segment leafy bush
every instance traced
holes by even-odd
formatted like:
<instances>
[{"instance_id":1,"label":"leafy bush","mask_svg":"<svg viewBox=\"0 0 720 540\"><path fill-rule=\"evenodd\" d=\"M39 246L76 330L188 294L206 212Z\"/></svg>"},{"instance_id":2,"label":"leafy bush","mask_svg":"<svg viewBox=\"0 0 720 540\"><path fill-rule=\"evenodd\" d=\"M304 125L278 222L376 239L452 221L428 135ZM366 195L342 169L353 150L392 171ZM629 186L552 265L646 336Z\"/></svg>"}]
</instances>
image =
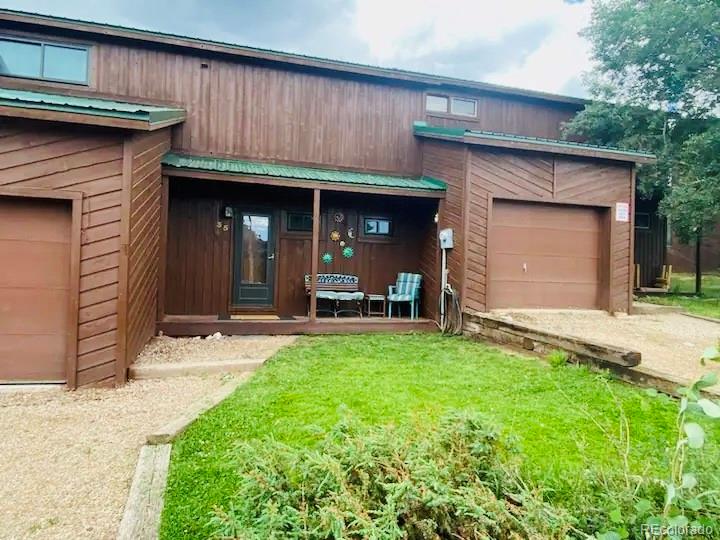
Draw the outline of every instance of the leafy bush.
<instances>
[{"instance_id":1,"label":"leafy bush","mask_svg":"<svg viewBox=\"0 0 720 540\"><path fill-rule=\"evenodd\" d=\"M555 349L546 355L546 359L550 366L554 368L560 367L566 364L570 358L569 354L565 351L560 349Z\"/></svg>"},{"instance_id":2,"label":"leafy bush","mask_svg":"<svg viewBox=\"0 0 720 540\"><path fill-rule=\"evenodd\" d=\"M227 509L217 509L211 522L218 538L297 538L320 539L332 538L421 539L448 538L481 539L556 539L565 538L572 527L568 517L543 502L538 494L527 487L518 473L515 450L478 416L454 412L442 420L436 429L380 427L367 428L347 414L314 449L298 449L270 440L242 443L234 453L233 462L240 477L240 488Z\"/></svg>"}]
</instances>

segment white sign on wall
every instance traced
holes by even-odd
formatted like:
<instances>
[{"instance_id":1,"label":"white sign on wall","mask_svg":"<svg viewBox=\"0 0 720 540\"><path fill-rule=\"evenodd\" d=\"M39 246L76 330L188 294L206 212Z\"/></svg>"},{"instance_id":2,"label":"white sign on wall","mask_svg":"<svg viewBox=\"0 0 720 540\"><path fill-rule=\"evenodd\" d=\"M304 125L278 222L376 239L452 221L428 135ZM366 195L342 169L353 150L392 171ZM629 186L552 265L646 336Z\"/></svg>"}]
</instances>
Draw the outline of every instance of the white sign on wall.
<instances>
[{"instance_id":1,"label":"white sign on wall","mask_svg":"<svg viewBox=\"0 0 720 540\"><path fill-rule=\"evenodd\" d=\"M616 221L621 222L630 222L630 207L629 203L625 202L616 202L616 213L615 217Z\"/></svg>"}]
</instances>

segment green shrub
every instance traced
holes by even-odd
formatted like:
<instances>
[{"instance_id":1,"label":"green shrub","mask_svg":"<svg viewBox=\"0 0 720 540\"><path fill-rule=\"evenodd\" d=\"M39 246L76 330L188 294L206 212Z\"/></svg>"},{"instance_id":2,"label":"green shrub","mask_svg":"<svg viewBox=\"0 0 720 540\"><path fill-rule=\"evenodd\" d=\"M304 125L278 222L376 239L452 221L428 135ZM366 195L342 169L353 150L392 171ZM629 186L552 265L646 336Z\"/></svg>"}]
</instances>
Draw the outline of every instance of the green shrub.
<instances>
[{"instance_id":1,"label":"green shrub","mask_svg":"<svg viewBox=\"0 0 720 540\"><path fill-rule=\"evenodd\" d=\"M560 349L555 349L546 355L546 361L554 368L560 367L566 364L570 358L569 354L565 351Z\"/></svg>"},{"instance_id":2,"label":"green shrub","mask_svg":"<svg viewBox=\"0 0 720 540\"><path fill-rule=\"evenodd\" d=\"M211 522L217 537L250 539L283 538L325 539L330 538L419 539L452 538L477 539L564 539L572 528L568 517L542 502L538 494L528 489L518 474L515 450L478 416L454 412L442 420L436 429L380 427L367 428L348 415L313 449L296 449L270 439L241 443L233 454L232 464L240 478L240 487L228 508L217 510Z\"/></svg>"}]
</instances>

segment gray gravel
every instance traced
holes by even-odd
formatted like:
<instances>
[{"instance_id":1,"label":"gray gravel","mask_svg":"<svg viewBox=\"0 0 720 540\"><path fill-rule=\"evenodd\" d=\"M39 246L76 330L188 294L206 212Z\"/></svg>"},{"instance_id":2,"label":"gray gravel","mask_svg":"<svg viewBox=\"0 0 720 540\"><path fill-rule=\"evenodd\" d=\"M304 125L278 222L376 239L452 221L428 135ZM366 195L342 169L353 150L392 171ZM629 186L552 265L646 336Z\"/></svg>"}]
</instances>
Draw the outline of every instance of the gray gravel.
<instances>
[{"instance_id":1,"label":"gray gravel","mask_svg":"<svg viewBox=\"0 0 720 540\"><path fill-rule=\"evenodd\" d=\"M504 312L517 322L556 332L640 351L642 356L641 365L685 379L694 379L711 370L720 373L720 363L703 366L698 362L705 349L718 343L720 336L720 323L712 322L690 317L679 313L664 313L615 317L604 312L582 311L556 311L544 312L529 310Z\"/></svg>"},{"instance_id":2,"label":"gray gravel","mask_svg":"<svg viewBox=\"0 0 720 540\"><path fill-rule=\"evenodd\" d=\"M194 401L215 390L227 379L218 375L213 377L134 381L118 389L93 389L68 392L53 390L0 394L0 528L0 539L40 538L45 539L108 539L115 538L132 478L139 450L148 432L169 422Z\"/></svg>"},{"instance_id":3,"label":"gray gravel","mask_svg":"<svg viewBox=\"0 0 720 540\"><path fill-rule=\"evenodd\" d=\"M144 349L136 360L136 364L149 364L191 362L200 362L255 359L263 360L270 357L282 347L291 344L296 340L298 336L226 336L202 338L175 338L162 336L154 338Z\"/></svg>"}]
</instances>

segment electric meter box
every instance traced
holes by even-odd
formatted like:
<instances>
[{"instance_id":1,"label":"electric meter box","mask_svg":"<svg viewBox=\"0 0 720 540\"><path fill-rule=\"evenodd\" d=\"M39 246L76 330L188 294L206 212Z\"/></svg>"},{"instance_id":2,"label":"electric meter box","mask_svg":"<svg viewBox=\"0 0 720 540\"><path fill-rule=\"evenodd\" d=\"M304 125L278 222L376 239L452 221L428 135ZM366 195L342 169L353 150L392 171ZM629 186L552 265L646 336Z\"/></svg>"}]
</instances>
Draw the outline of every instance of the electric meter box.
<instances>
[{"instance_id":1,"label":"electric meter box","mask_svg":"<svg viewBox=\"0 0 720 540\"><path fill-rule=\"evenodd\" d=\"M454 247L453 238L453 228L442 229L439 233L439 240L441 249L450 249Z\"/></svg>"}]
</instances>

